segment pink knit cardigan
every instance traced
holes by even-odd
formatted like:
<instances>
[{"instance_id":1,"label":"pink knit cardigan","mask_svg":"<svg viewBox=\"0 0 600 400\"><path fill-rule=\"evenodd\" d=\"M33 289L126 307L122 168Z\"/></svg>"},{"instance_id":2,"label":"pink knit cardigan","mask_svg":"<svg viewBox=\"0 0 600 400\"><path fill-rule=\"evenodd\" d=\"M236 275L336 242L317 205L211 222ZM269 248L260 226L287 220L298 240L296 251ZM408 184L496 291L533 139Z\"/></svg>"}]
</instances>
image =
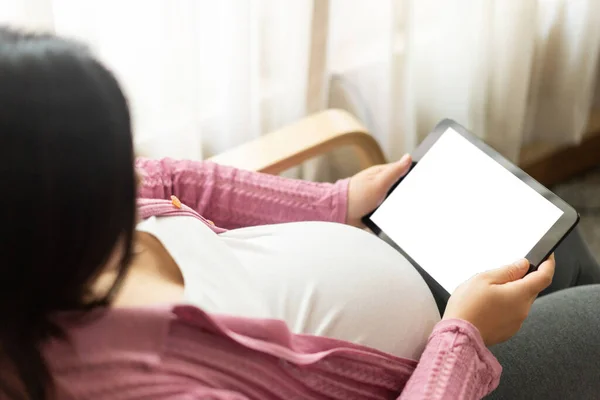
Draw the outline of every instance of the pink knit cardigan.
<instances>
[{"instance_id":1,"label":"pink knit cardigan","mask_svg":"<svg viewBox=\"0 0 600 400\"><path fill-rule=\"evenodd\" d=\"M479 399L498 386L501 367L485 346L477 329L465 321L448 319L437 324L419 361L398 358L367 347L328 338L293 334L282 321L253 319L210 314L194 306L174 305L169 307L122 308L93 311L93 316L82 321L65 314L58 317L68 333L69 342L54 340L45 345L44 351L55 380L60 399L151 399L155 400L216 399L229 400L266 399ZM218 234L228 228L293 221L315 220L345 222L348 181L331 184L305 182L234 169L207 162L165 160L138 160L137 166L144 177L139 200L141 218L153 215L192 215L207 224ZM179 209L170 202L170 195L175 195L186 205Z\"/></svg>"}]
</instances>

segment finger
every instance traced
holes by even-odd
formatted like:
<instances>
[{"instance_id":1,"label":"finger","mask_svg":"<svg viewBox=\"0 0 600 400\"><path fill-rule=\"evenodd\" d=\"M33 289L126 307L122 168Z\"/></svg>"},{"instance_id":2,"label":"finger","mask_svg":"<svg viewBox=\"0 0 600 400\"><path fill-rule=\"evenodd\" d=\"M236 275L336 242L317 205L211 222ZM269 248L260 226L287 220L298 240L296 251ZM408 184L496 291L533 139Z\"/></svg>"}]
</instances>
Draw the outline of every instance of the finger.
<instances>
[{"instance_id":1,"label":"finger","mask_svg":"<svg viewBox=\"0 0 600 400\"><path fill-rule=\"evenodd\" d=\"M523 278L526 274L529 268L529 261L526 259L521 259L506 266L492 270L482 273L482 277L488 279L490 283L497 284L503 284L515 281Z\"/></svg>"},{"instance_id":2,"label":"finger","mask_svg":"<svg viewBox=\"0 0 600 400\"><path fill-rule=\"evenodd\" d=\"M412 160L411 156L409 154L405 154L401 159L396 162L386 165L382 173L382 182L387 191L395 182L407 173L411 164Z\"/></svg>"},{"instance_id":3,"label":"finger","mask_svg":"<svg viewBox=\"0 0 600 400\"><path fill-rule=\"evenodd\" d=\"M529 294L533 296L537 296L542 291L548 287L552 282L555 270L555 262L554 257L552 254L548 259L539 266L538 269L532 272L519 281L515 283Z\"/></svg>"}]
</instances>

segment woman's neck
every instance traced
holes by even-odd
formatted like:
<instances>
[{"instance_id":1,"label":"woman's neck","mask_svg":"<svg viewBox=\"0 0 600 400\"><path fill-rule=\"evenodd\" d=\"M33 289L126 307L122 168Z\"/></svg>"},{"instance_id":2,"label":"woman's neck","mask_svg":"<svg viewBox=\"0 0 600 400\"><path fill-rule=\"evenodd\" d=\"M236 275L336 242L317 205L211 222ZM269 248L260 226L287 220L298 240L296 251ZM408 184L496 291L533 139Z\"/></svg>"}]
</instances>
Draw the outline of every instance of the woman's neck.
<instances>
[{"instance_id":1,"label":"woman's neck","mask_svg":"<svg viewBox=\"0 0 600 400\"><path fill-rule=\"evenodd\" d=\"M134 247L134 257L129 268L127 275L113 301L112 307L135 307L148 306L169 303L184 303L184 281L180 269L160 241L150 234L143 232L137 232ZM114 282L118 272L113 268L102 273L95 283L93 289L94 293L106 293Z\"/></svg>"}]
</instances>

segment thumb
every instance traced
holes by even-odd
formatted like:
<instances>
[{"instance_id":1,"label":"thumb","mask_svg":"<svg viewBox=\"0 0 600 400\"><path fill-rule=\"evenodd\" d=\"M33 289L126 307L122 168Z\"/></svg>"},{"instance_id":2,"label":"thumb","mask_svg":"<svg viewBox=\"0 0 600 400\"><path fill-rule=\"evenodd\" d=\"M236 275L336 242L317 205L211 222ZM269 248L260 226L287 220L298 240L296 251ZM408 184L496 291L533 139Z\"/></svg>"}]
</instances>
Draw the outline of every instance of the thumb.
<instances>
[{"instance_id":1,"label":"thumb","mask_svg":"<svg viewBox=\"0 0 600 400\"><path fill-rule=\"evenodd\" d=\"M511 264L492 270L483 273L484 277L488 279L491 283L496 284L503 284L515 281L520 279L524 277L528 271L530 265L528 260L523 258Z\"/></svg>"},{"instance_id":2,"label":"thumb","mask_svg":"<svg viewBox=\"0 0 600 400\"><path fill-rule=\"evenodd\" d=\"M401 159L396 162L388 164L384 170L382 176L386 189L388 189L400 178L407 173L411 164L412 160L410 154L405 154Z\"/></svg>"}]
</instances>

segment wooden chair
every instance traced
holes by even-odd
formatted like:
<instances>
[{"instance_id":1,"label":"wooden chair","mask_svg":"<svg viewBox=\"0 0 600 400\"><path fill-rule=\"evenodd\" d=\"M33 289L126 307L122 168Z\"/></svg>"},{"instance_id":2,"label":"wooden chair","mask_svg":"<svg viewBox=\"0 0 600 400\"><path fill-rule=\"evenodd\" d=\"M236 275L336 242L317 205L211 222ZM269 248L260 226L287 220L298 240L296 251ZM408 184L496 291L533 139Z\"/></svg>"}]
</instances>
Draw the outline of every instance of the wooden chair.
<instances>
[{"instance_id":1,"label":"wooden chair","mask_svg":"<svg viewBox=\"0 0 600 400\"><path fill-rule=\"evenodd\" d=\"M385 158L378 143L355 117L343 110L331 109L306 117L295 123L211 158L215 162L240 168L274 174L278 174L309 159L326 153L338 147L349 146L355 150L362 169L378 164L385 163ZM600 111L594 111L591 116L588 129L583 141L579 145L558 147L539 142L528 144L521 150L520 165L525 171L546 186L558 183L598 165L600 150Z\"/></svg>"},{"instance_id":2,"label":"wooden chair","mask_svg":"<svg viewBox=\"0 0 600 400\"><path fill-rule=\"evenodd\" d=\"M325 111L306 117L293 124L210 158L214 162L243 169L257 171L272 174L278 174L316 156L324 154L334 149L345 146L349 146L355 151L362 169L387 162L379 145L363 125L353 116L346 111L335 109L330 109Z\"/></svg>"}]
</instances>

